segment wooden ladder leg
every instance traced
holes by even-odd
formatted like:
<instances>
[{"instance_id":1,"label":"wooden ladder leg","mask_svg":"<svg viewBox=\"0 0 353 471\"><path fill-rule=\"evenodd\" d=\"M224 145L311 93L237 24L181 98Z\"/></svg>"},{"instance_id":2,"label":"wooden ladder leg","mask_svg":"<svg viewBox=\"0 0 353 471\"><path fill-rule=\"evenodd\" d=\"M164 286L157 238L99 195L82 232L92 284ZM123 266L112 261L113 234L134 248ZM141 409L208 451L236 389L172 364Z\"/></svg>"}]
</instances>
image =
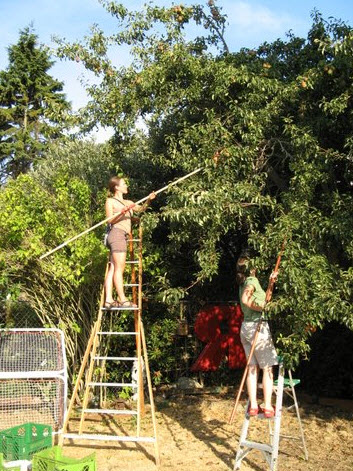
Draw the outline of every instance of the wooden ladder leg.
<instances>
[{"instance_id":1,"label":"wooden ladder leg","mask_svg":"<svg viewBox=\"0 0 353 471\"><path fill-rule=\"evenodd\" d=\"M86 380L86 384L83 402L80 422L79 427L79 434L81 434L83 429L84 421L84 411L87 407L89 395L90 386L89 385L92 379L94 364L95 361L94 358L96 355L97 348L99 341L99 337L98 332L100 331L101 327L103 313L102 309L104 304L105 296L104 284L101 293L99 308L96 324L95 333L91 350L91 355L88 375ZM105 275L104 280L106 277L107 273L109 269L109 260L106 266Z\"/></svg>"},{"instance_id":2,"label":"wooden ladder leg","mask_svg":"<svg viewBox=\"0 0 353 471\"><path fill-rule=\"evenodd\" d=\"M63 425L62 431L59 436L58 442L59 446L63 446L63 441L64 437L63 436L67 431L68 424L70 417L75 401L77 397L80 384L90 353L94 339L96 335L97 327L97 322L95 322L94 326L93 326L86 350L84 355L75 385L70 401L68 408L65 415L65 419Z\"/></svg>"},{"instance_id":3,"label":"wooden ladder leg","mask_svg":"<svg viewBox=\"0 0 353 471\"><path fill-rule=\"evenodd\" d=\"M144 396L143 373L142 367L141 344L141 326L140 311L138 311L138 320L136 333L137 349L137 363L138 379L137 383L138 387L137 396L137 435L139 438L141 431L141 416L145 413L144 402Z\"/></svg>"},{"instance_id":4,"label":"wooden ladder leg","mask_svg":"<svg viewBox=\"0 0 353 471\"><path fill-rule=\"evenodd\" d=\"M144 357L144 361L148 388L150 404L151 408L151 414L154 434L155 442L154 441L155 451L155 458L157 467L160 467L160 455L158 443L157 432L157 427L155 411L155 406L154 402L152 385L147 352L147 350L144 329L142 321L140 321L140 330L141 334L142 346Z\"/></svg>"},{"instance_id":5,"label":"wooden ladder leg","mask_svg":"<svg viewBox=\"0 0 353 471\"><path fill-rule=\"evenodd\" d=\"M100 362L96 365L99 366L99 382L104 383L106 376L106 367L107 363L106 359L98 361ZM99 403L101 408L105 408L105 406L107 399L107 387L101 387L99 391ZM105 357L109 350L111 342L111 338L112 337L108 336L104 343L104 347L102 347L103 341L99 343L98 347L104 348L103 352ZM111 312L109 312L109 331L111 331L113 322ZM99 350L98 354L99 356L101 352Z\"/></svg>"},{"instance_id":6,"label":"wooden ladder leg","mask_svg":"<svg viewBox=\"0 0 353 471\"><path fill-rule=\"evenodd\" d=\"M82 430L84 425L85 416L85 412L84 412L87 407L89 398L90 387L90 383L92 380L94 366L95 360L94 358L96 355L99 339L98 333L101 327L102 312L100 308L100 313L97 320L97 328L95 337L93 342L93 346L91 351L91 355L89 369L88 374L86 380L86 384L83 401L82 408L81 417L79 427L79 434L82 434Z\"/></svg>"},{"instance_id":7,"label":"wooden ladder leg","mask_svg":"<svg viewBox=\"0 0 353 471\"><path fill-rule=\"evenodd\" d=\"M93 344L98 330L100 313L101 313L101 308L104 303L104 285L101 294L100 303L100 307L97 320L94 324L91 333L83 359L81 364L76 382L70 401L69 406L66 412L62 432L59 436L58 443L61 447L63 445L64 435L67 431L67 429L73 407L78 394L80 383L83 376L90 353ZM109 261L106 266L105 273L105 277L107 274L109 266Z\"/></svg>"},{"instance_id":8,"label":"wooden ladder leg","mask_svg":"<svg viewBox=\"0 0 353 471\"><path fill-rule=\"evenodd\" d=\"M143 375L142 347L141 327L142 323L142 293L143 271L143 266L142 251L143 247L142 243L143 239L143 231L142 224L140 224L138 230L138 237L139 241L138 248L138 284L137 297L137 302L139 310L135 314L135 330L138 332L137 337L137 346L138 368L138 433L140 433L141 419L145 414L144 384Z\"/></svg>"},{"instance_id":9,"label":"wooden ladder leg","mask_svg":"<svg viewBox=\"0 0 353 471\"><path fill-rule=\"evenodd\" d=\"M136 336L136 349L138 362L137 369L138 373L137 408L138 412L137 423L137 434L139 437L140 431L140 419L144 416L145 412L143 381L143 365L141 361L141 341L139 338L139 320L141 316L142 308L142 239L143 235L142 230L142 226L140 223L138 230L138 238L139 242L138 249L138 283L136 283L136 270L133 264L131 268L131 284L133 285L137 284L138 286L132 286L132 299L134 304L138 305L139 310L134 312L134 321ZM132 242L133 236L131 232L130 234L129 245L130 259L135 260L133 241Z\"/></svg>"},{"instance_id":10,"label":"wooden ladder leg","mask_svg":"<svg viewBox=\"0 0 353 471\"><path fill-rule=\"evenodd\" d=\"M143 262L142 251L143 231L142 224L140 224L138 232L139 245L138 256L139 263L138 266L138 307L139 309L137 313L137 323L139 335L141 335L141 331L142 307L142 294L143 272ZM145 413L144 387L143 376L143 365L140 360L139 375L139 389L140 407L141 417L143 417ZM138 358L142 359L142 350L141 337L139 337L139 347L138 345L139 353Z\"/></svg>"}]
</instances>

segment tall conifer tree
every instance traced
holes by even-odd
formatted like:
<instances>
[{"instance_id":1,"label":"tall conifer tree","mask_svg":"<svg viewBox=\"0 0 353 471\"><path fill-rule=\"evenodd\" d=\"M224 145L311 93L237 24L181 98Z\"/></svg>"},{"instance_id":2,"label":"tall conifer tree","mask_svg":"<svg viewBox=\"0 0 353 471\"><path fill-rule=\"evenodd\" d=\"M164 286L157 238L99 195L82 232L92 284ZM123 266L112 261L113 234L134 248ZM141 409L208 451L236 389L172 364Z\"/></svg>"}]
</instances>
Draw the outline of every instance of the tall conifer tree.
<instances>
[{"instance_id":1,"label":"tall conifer tree","mask_svg":"<svg viewBox=\"0 0 353 471\"><path fill-rule=\"evenodd\" d=\"M5 71L0 71L0 178L2 183L9 177L15 178L20 174L28 171L41 155L49 139L54 139L60 137L66 125L70 106L62 92L64 84L49 75L48 71L54 63L51 59L48 48L38 43L38 37L29 26L20 32L19 41L8 48L8 66Z\"/></svg>"}]
</instances>

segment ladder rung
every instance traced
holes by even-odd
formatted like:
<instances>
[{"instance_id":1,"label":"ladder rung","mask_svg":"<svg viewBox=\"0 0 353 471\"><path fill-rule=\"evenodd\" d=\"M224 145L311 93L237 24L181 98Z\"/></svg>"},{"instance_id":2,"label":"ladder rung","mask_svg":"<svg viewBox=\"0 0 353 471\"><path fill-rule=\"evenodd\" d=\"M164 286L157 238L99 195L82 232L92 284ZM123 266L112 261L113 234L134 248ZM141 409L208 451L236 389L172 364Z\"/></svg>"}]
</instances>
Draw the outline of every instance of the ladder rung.
<instances>
[{"instance_id":1,"label":"ladder rung","mask_svg":"<svg viewBox=\"0 0 353 471\"><path fill-rule=\"evenodd\" d=\"M131 242L129 241L135 242L139 242L142 240L140 239L127 239L127 242Z\"/></svg>"},{"instance_id":2,"label":"ladder rung","mask_svg":"<svg viewBox=\"0 0 353 471\"><path fill-rule=\"evenodd\" d=\"M138 264L139 262L139 260L128 260L124 263L129 264Z\"/></svg>"},{"instance_id":3,"label":"ladder rung","mask_svg":"<svg viewBox=\"0 0 353 471\"><path fill-rule=\"evenodd\" d=\"M117 415L136 415L139 413L135 410L125 409L120 409L116 410L112 409L83 409L83 412L86 413L106 414Z\"/></svg>"},{"instance_id":4,"label":"ladder rung","mask_svg":"<svg viewBox=\"0 0 353 471\"><path fill-rule=\"evenodd\" d=\"M129 335L138 335L138 332L105 332L101 331L96 333L99 335L118 335L116 336L122 335L120 336Z\"/></svg>"},{"instance_id":5,"label":"ladder rung","mask_svg":"<svg viewBox=\"0 0 353 471\"><path fill-rule=\"evenodd\" d=\"M251 441L244 440L246 441L241 442L240 445L241 447L245 446L249 448L255 449L266 452L271 453L272 453L272 446L270 445L265 444Z\"/></svg>"},{"instance_id":6,"label":"ladder rung","mask_svg":"<svg viewBox=\"0 0 353 471\"><path fill-rule=\"evenodd\" d=\"M110 310L116 311L121 310L139 310L139 308L137 307L128 306L126 307L115 307Z\"/></svg>"},{"instance_id":7,"label":"ladder rung","mask_svg":"<svg viewBox=\"0 0 353 471\"><path fill-rule=\"evenodd\" d=\"M300 384L301 380L300 379L296 379L284 378L284 388L291 388L296 386ZM274 385L277 386L278 384L278 380L274 381Z\"/></svg>"},{"instance_id":8,"label":"ladder rung","mask_svg":"<svg viewBox=\"0 0 353 471\"><path fill-rule=\"evenodd\" d=\"M69 439L95 440L110 441L121 441L140 442L144 442L155 443L157 438L153 437L142 437L124 436L104 435L82 434L67 433L62 435L63 437Z\"/></svg>"},{"instance_id":9,"label":"ladder rung","mask_svg":"<svg viewBox=\"0 0 353 471\"><path fill-rule=\"evenodd\" d=\"M137 360L137 357L118 357L100 356L96 356L92 358L95 360L114 360L119 361L117 360L125 361L132 361Z\"/></svg>"},{"instance_id":10,"label":"ladder rung","mask_svg":"<svg viewBox=\"0 0 353 471\"><path fill-rule=\"evenodd\" d=\"M137 384L131 383L114 383L96 382L92 382L88 383L89 386L93 386L112 387L129 387L136 388L138 387Z\"/></svg>"},{"instance_id":11,"label":"ladder rung","mask_svg":"<svg viewBox=\"0 0 353 471\"><path fill-rule=\"evenodd\" d=\"M140 309L137 307L120 307L108 308L104 308L104 307L100 309L103 311L112 311L129 310L134 310L136 311Z\"/></svg>"},{"instance_id":12,"label":"ladder rung","mask_svg":"<svg viewBox=\"0 0 353 471\"><path fill-rule=\"evenodd\" d=\"M126 287L137 287L140 285L137 283L132 283L128 284L128 283L123 285Z\"/></svg>"}]
</instances>

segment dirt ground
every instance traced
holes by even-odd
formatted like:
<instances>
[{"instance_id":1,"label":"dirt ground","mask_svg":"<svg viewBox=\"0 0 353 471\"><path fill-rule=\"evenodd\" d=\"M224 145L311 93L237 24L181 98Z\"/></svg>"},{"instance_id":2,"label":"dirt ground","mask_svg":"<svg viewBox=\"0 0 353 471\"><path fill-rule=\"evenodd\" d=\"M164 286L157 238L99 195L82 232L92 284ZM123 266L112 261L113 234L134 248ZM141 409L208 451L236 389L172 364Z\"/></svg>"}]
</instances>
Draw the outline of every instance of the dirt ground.
<instances>
[{"instance_id":1,"label":"dirt ground","mask_svg":"<svg viewBox=\"0 0 353 471\"><path fill-rule=\"evenodd\" d=\"M192 471L232 471L244 415L243 412L244 400L239 406L234 423L229 425L228 420L234 404L234 394L228 392L221 394L178 394L168 397L155 396L156 408L158 442L161 460L160 470ZM310 460L305 461L303 451L300 447L300 441L282 438L280 444L280 450L277 469L289 471L353 471L353 401L320 400L319 404L313 404L310 398L299 394L300 412ZM154 445L149 443L76 441L72 443L65 439L64 455L78 458L96 452L97 471L156 471ZM260 471L269 469L260 452L253 450L243 461L240 470L245 471ZM294 412L283 409L281 433L299 437L298 422ZM251 419L251 440L268 442L268 420ZM128 433L131 419L112 419L106 422L111 432L121 435ZM86 433L104 433L102 418L96 416L91 420L86 422ZM147 412L142 421L142 432L148 436L153 435L148 404ZM74 429L76 420L71 423L70 429Z\"/></svg>"}]
</instances>

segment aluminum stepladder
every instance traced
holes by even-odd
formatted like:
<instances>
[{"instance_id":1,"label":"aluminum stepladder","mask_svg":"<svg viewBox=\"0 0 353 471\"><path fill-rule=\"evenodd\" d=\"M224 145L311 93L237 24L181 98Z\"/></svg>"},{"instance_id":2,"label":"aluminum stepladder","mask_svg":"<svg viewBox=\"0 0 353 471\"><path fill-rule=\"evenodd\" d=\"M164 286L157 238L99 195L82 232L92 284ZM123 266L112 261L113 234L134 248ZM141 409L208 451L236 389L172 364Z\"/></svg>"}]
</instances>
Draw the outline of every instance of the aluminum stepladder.
<instances>
[{"instance_id":1,"label":"aluminum stepladder","mask_svg":"<svg viewBox=\"0 0 353 471\"><path fill-rule=\"evenodd\" d=\"M146 443L154 443L156 465L160 467L160 458L158 444L155 410L152 386L148 360L146 342L141 315L142 311L142 225L138 227L138 238L134 239L130 233L129 244L130 259L125 262L131 266L131 282L123 286L132 289L132 300L138 307L119 307L108 309L104 308L105 293L103 287L97 319L93 326L88 343L76 381L63 426L63 432L59 438L59 445L63 444L64 439L78 440L111 441ZM85 419L88 414L98 414L102 417L114 419L120 416L133 416L136 420L136 433L132 435L99 434L83 433ZM105 401L107 388L137 388L137 406L135 410L129 409L108 409L101 406ZM128 362L131 366L133 361L137 361L137 385L131 382L104 382L105 367L107 362ZM104 324L104 317L108 314L113 316L123 312L134 313L134 331L105 331L101 329ZM136 356L109 356L109 346L116 338L127 338L133 336L136 340ZM89 359L89 365L85 380L85 388L80 418L79 429L77 433L67 433L68 425L86 368ZM144 414L144 400L143 367L146 376L153 432L152 436L141 436L141 418ZM99 407L88 408L89 398L93 388L99 388ZM138 259L135 261L134 250L134 243L138 243ZM97 381L92 380L98 368L100 379ZM100 352L103 345L105 349L104 356ZM138 278L136 281L136 266L138 266Z\"/></svg>"},{"instance_id":2,"label":"aluminum stepladder","mask_svg":"<svg viewBox=\"0 0 353 471\"><path fill-rule=\"evenodd\" d=\"M238 448L235 459L234 470L240 469L242 460L253 450L257 450L261 452L267 463L271 471L277 471L277 466L280 438L301 440L306 460L308 459L308 454L296 396L295 391L295 385L299 384L300 380L293 379L290 370L288 370L289 379L284 377L285 371L283 363L279 364L278 378L274 383L274 390L276 394L275 416L271 419L264 419L264 415L259 413L257 417L253 417L252 420L263 419L269 422L269 443L264 443L247 440L250 423L250 416L245 412L244 420L240 436ZM300 438L280 434L283 402L283 394L284 392L293 399L294 403L288 409L295 407L300 433ZM248 410L249 401L246 407L246 411Z\"/></svg>"}]
</instances>

